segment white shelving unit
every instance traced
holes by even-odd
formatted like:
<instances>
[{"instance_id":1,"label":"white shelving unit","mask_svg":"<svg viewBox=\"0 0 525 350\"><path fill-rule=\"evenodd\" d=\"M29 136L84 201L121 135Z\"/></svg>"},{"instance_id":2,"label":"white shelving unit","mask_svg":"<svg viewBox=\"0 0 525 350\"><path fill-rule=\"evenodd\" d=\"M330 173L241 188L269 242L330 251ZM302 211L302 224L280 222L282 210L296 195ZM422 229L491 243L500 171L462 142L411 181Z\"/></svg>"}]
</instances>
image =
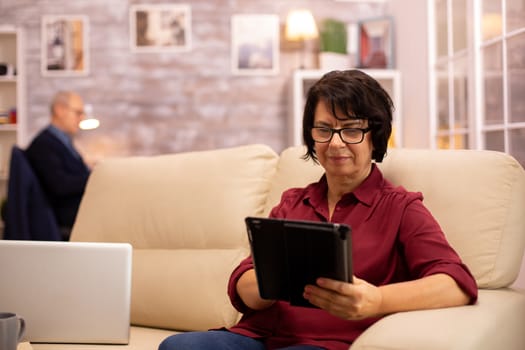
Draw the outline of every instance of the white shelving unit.
<instances>
[{"instance_id":1,"label":"white shelving unit","mask_svg":"<svg viewBox=\"0 0 525 350\"><path fill-rule=\"evenodd\" d=\"M0 199L4 197L6 189L6 183L9 172L9 165L11 150L14 143L24 147L25 133L26 128L25 125L25 74L23 54L23 45L24 41L22 29L9 26L0 26L0 63L8 66L6 74L0 75L0 183L1 187L0 192ZM16 120L13 118L11 110L16 112Z\"/></svg>"},{"instance_id":2,"label":"white shelving unit","mask_svg":"<svg viewBox=\"0 0 525 350\"><path fill-rule=\"evenodd\" d=\"M302 145L302 122L306 93L311 86L327 72L320 70L304 70L298 69L293 74L291 107L292 111L288 127L289 133L288 140L289 146ZM396 147L402 147L403 143L402 127L401 98L401 76L399 71L387 69L362 69L362 71L375 78L389 94L393 101L395 108L393 119L393 142Z\"/></svg>"}]
</instances>

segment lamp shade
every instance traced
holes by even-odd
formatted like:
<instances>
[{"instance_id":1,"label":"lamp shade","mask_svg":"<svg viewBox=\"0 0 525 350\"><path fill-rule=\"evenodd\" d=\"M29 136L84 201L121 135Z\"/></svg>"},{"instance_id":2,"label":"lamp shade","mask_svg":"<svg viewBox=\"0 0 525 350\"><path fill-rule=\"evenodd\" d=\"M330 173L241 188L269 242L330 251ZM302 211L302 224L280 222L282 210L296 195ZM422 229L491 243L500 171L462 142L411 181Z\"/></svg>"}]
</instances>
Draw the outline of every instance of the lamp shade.
<instances>
[{"instance_id":1,"label":"lamp shade","mask_svg":"<svg viewBox=\"0 0 525 350\"><path fill-rule=\"evenodd\" d=\"M291 10L287 17L286 24L285 35L288 40L304 40L316 38L318 35L318 30L314 18L312 14L309 10L303 9Z\"/></svg>"},{"instance_id":2,"label":"lamp shade","mask_svg":"<svg viewBox=\"0 0 525 350\"><path fill-rule=\"evenodd\" d=\"M79 125L80 129L85 130L89 130L97 128L100 124L99 120L93 115L93 106L89 104L84 105L85 119L81 120Z\"/></svg>"}]
</instances>

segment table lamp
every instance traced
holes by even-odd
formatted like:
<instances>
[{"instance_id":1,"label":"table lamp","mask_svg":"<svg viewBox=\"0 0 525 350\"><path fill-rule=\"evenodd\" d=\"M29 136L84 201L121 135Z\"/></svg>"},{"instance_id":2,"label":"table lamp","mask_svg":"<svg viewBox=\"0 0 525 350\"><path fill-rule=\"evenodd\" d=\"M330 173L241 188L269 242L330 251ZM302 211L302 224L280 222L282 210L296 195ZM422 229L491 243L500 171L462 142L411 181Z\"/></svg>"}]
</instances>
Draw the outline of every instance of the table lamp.
<instances>
[{"instance_id":1,"label":"table lamp","mask_svg":"<svg viewBox=\"0 0 525 350\"><path fill-rule=\"evenodd\" d=\"M81 121L79 125L80 129L85 130L89 130L97 128L100 124L99 120L94 117L93 112L93 106L90 104L86 104L84 107L85 118Z\"/></svg>"},{"instance_id":2,"label":"table lamp","mask_svg":"<svg viewBox=\"0 0 525 350\"><path fill-rule=\"evenodd\" d=\"M310 40L318 37L318 31L317 26L311 11L304 9L291 10L287 17L286 23L285 36L287 40L294 41L301 41L302 45L302 59L301 68L305 68L305 59L307 48L306 43Z\"/></svg>"}]
</instances>

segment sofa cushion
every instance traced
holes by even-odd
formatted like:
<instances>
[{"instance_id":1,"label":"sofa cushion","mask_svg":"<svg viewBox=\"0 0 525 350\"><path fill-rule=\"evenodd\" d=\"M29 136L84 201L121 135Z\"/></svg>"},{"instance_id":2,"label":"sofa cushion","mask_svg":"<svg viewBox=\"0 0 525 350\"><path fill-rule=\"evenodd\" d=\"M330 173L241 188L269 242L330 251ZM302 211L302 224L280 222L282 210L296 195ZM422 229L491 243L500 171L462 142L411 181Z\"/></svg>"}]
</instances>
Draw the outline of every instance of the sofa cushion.
<instances>
[{"instance_id":1,"label":"sofa cushion","mask_svg":"<svg viewBox=\"0 0 525 350\"><path fill-rule=\"evenodd\" d=\"M184 249L233 248L246 245L246 236L243 218L248 215L261 215L277 160L277 154L268 147L260 144L233 148L147 157L133 157L109 159L97 165L89 178L87 186L72 233L72 240L131 242L134 248Z\"/></svg>"},{"instance_id":2,"label":"sofa cushion","mask_svg":"<svg viewBox=\"0 0 525 350\"><path fill-rule=\"evenodd\" d=\"M249 253L243 217L262 214L277 160L277 154L268 147L261 145L248 145L235 148L147 157L133 157L105 160L95 167L90 177L70 240L82 241L130 242L134 248L131 323L172 329L197 330L233 323L237 315L229 302L226 292L227 278L240 260Z\"/></svg>"},{"instance_id":3,"label":"sofa cushion","mask_svg":"<svg viewBox=\"0 0 525 350\"><path fill-rule=\"evenodd\" d=\"M281 152L274 178L272 180L272 185L269 192L268 197L264 211L264 215L267 216L273 207L279 203L283 192L287 189L293 187L303 187L313 182L318 181L324 172L324 168L310 160L306 161L302 158L306 151L306 148L302 146L295 146L286 149Z\"/></svg>"},{"instance_id":4,"label":"sofa cushion","mask_svg":"<svg viewBox=\"0 0 525 350\"><path fill-rule=\"evenodd\" d=\"M135 325L172 329L181 331L190 330L201 330L229 325L233 325L237 320L239 315L231 306L230 300L226 297L227 285L230 274L247 252L239 249L137 249L134 254L131 318Z\"/></svg>"},{"instance_id":5,"label":"sofa cushion","mask_svg":"<svg viewBox=\"0 0 525 350\"><path fill-rule=\"evenodd\" d=\"M518 274L525 244L525 217L522 212L525 207L525 172L519 163L510 155L496 151L458 150L392 150L385 159L382 169L386 177L396 184L403 184L407 189L422 191L425 197L425 203L440 223L449 241L472 271L480 288L496 288L508 286L515 280Z\"/></svg>"},{"instance_id":6,"label":"sofa cushion","mask_svg":"<svg viewBox=\"0 0 525 350\"><path fill-rule=\"evenodd\" d=\"M158 329L147 327L132 326L130 329L130 333L129 344L126 345L122 344L69 344L47 343L31 343L33 344L23 343L19 344L16 350L153 350L157 349L159 344L166 338L174 334L179 333L169 330Z\"/></svg>"},{"instance_id":7,"label":"sofa cushion","mask_svg":"<svg viewBox=\"0 0 525 350\"><path fill-rule=\"evenodd\" d=\"M396 185L401 185L409 190L423 192L425 204L440 223L447 238L471 270L480 288L497 288L510 285L517 277L525 244L525 216L523 210L525 206L525 172L519 163L508 154L491 151L461 150L438 150L392 149L379 166L385 176ZM301 158L305 151L304 147L298 146L282 151L265 210L266 214L277 203L283 190L290 187L301 187L320 178L323 172L323 168Z\"/></svg>"}]
</instances>

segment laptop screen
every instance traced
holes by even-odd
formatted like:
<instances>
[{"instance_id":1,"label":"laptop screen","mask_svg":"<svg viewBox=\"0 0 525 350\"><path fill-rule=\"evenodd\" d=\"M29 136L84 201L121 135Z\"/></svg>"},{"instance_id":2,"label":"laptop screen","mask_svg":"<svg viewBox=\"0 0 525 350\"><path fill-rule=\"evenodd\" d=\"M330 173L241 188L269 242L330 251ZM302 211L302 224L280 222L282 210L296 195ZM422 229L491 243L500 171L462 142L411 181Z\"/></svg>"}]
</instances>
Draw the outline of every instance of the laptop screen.
<instances>
[{"instance_id":1,"label":"laptop screen","mask_svg":"<svg viewBox=\"0 0 525 350\"><path fill-rule=\"evenodd\" d=\"M25 319L26 330L23 340L33 342L68 343L127 344L129 340L132 246L127 243L107 243L20 241L0 240L0 310L15 313Z\"/></svg>"}]
</instances>

